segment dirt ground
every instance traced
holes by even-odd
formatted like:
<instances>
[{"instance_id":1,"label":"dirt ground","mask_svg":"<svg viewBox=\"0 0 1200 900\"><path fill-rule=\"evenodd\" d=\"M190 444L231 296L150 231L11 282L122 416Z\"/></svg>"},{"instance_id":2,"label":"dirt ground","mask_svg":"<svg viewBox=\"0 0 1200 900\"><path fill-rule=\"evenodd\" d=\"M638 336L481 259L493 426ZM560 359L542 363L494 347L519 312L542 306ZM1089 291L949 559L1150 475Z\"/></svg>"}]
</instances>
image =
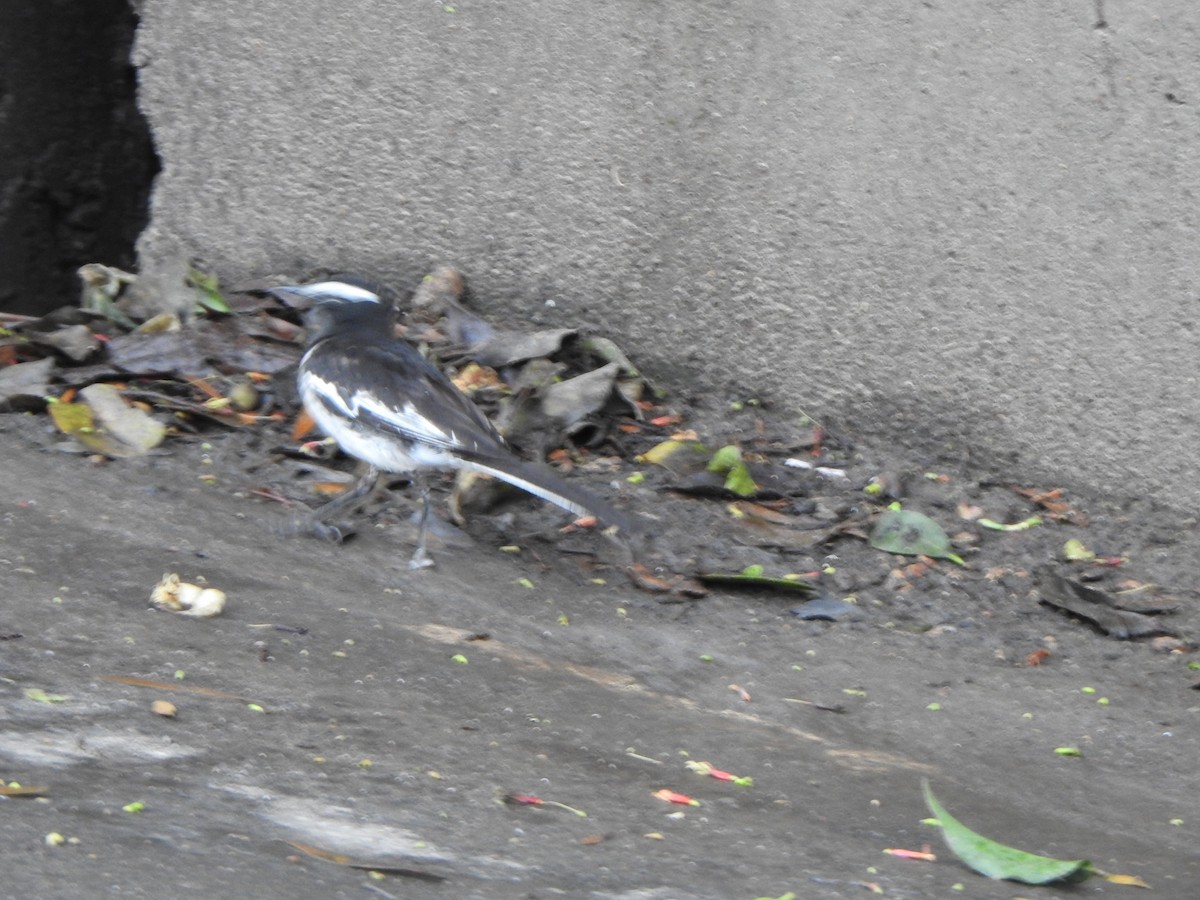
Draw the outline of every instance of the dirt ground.
<instances>
[{"instance_id":1,"label":"dirt ground","mask_svg":"<svg viewBox=\"0 0 1200 900\"><path fill-rule=\"evenodd\" d=\"M1004 843L1145 878L1159 898L1194 898L1200 879L1197 673L1193 654L1111 637L1036 600L1032 572L1047 562L1064 575L1090 570L1059 557L1067 538L1128 561L1100 585L1128 577L1161 585L1182 607L1161 620L1187 640L1197 635L1195 520L1130 498L1067 497L1090 521L999 533L958 517L961 500L1012 523L1037 509L950 450L846 445L847 480L795 473L812 515L853 512L870 473L907 474L906 506L927 511L952 533L966 532L964 568L943 561L922 572L850 535L808 551L760 547L723 501L663 493L661 472L630 485L632 471L576 473L644 518L657 538L634 549L659 574L760 563L774 573L821 571L821 591L858 599L856 612L836 621L804 621L791 612L803 598L715 589L696 601L642 591L627 578L621 552L595 535L559 535L562 515L530 499L468 525L469 538L433 545L436 569L409 572L411 499L401 490L371 511L359 536L341 546L279 534L294 512L250 493L268 482L296 497L283 462L267 462L277 435L213 430L146 458L99 464L62 451L46 416L1 416L0 597L1 778L46 789L44 797L0 799L6 893L27 898L194 897L714 898L809 897L981 898L1111 896L1138 892L1094 879L1077 886L1032 887L984 879L957 862L923 818L922 776L962 822ZM218 586L230 597L222 617L197 621L149 609L148 595L165 571ZM752 786L727 783L687 769L690 760L754 779ZM883 850L932 844L937 862L901 860ZM710 431L749 429L761 411L730 420L711 411ZM504 803L508 794L535 795L571 808ZM665 788L695 797L699 806L673 805L654 796ZM175 719L152 713L156 699L176 704Z\"/></svg>"}]
</instances>

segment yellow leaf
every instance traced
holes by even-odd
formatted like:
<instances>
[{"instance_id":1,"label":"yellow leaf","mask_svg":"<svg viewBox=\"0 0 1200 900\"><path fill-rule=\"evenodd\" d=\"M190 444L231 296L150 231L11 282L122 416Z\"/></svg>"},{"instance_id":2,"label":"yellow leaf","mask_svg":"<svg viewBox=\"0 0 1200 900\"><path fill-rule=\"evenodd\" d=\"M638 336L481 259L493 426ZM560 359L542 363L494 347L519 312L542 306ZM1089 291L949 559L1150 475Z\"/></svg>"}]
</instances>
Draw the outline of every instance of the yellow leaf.
<instances>
[{"instance_id":1,"label":"yellow leaf","mask_svg":"<svg viewBox=\"0 0 1200 900\"><path fill-rule=\"evenodd\" d=\"M686 446L686 442L674 440L665 440L638 457L638 461L656 465L663 465L669 457Z\"/></svg>"},{"instance_id":2,"label":"yellow leaf","mask_svg":"<svg viewBox=\"0 0 1200 900\"><path fill-rule=\"evenodd\" d=\"M82 403L73 403L57 401L49 403L48 410L56 426L64 433L81 438L82 434L91 434L94 430L94 418L90 407Z\"/></svg>"},{"instance_id":3,"label":"yellow leaf","mask_svg":"<svg viewBox=\"0 0 1200 900\"><path fill-rule=\"evenodd\" d=\"M140 410L127 404L116 388L109 384L97 383L84 388L80 393L83 403L51 402L48 407L51 417L59 429L73 437L90 450L114 457L127 457L143 455L162 441L165 436L165 427Z\"/></svg>"},{"instance_id":4,"label":"yellow leaf","mask_svg":"<svg viewBox=\"0 0 1200 900\"><path fill-rule=\"evenodd\" d=\"M1149 884L1137 876L1124 874L1113 874L1105 873L1103 876L1104 880L1117 884L1128 886L1133 886L1149 888Z\"/></svg>"}]
</instances>

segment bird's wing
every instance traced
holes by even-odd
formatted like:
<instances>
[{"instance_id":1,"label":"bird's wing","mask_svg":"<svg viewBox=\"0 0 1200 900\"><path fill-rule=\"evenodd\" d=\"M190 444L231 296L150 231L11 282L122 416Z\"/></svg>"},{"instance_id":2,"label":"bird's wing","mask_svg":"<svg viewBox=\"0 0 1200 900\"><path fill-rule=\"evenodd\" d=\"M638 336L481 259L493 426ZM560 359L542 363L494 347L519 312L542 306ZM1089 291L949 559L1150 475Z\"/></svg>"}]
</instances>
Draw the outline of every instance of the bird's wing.
<instances>
[{"instance_id":1,"label":"bird's wing","mask_svg":"<svg viewBox=\"0 0 1200 900\"><path fill-rule=\"evenodd\" d=\"M364 345L351 340L332 339L315 344L302 361L308 388L316 393L324 404L356 421L361 426L456 454L503 454L506 450L503 440L482 412L438 370L407 344Z\"/></svg>"}]
</instances>

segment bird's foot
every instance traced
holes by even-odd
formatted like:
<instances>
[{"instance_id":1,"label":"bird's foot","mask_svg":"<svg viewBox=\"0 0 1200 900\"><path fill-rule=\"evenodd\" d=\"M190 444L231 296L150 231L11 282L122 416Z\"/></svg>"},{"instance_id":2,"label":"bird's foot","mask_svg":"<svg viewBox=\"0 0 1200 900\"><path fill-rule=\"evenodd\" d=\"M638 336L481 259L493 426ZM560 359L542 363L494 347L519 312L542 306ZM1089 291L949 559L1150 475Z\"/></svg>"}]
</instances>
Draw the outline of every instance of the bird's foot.
<instances>
[{"instance_id":1,"label":"bird's foot","mask_svg":"<svg viewBox=\"0 0 1200 900\"><path fill-rule=\"evenodd\" d=\"M347 531L334 525L314 520L308 525L308 534L321 540L341 545L354 531Z\"/></svg>"},{"instance_id":2,"label":"bird's foot","mask_svg":"<svg viewBox=\"0 0 1200 900\"><path fill-rule=\"evenodd\" d=\"M420 547L413 555L408 564L408 568L412 570L417 570L434 567L435 563L433 559L426 553L424 547Z\"/></svg>"},{"instance_id":3,"label":"bird's foot","mask_svg":"<svg viewBox=\"0 0 1200 900\"><path fill-rule=\"evenodd\" d=\"M324 522L317 518L310 516L302 516L285 523L279 530L283 537L291 538L296 537L313 537L331 543L340 544L354 534L353 527L344 528Z\"/></svg>"}]
</instances>

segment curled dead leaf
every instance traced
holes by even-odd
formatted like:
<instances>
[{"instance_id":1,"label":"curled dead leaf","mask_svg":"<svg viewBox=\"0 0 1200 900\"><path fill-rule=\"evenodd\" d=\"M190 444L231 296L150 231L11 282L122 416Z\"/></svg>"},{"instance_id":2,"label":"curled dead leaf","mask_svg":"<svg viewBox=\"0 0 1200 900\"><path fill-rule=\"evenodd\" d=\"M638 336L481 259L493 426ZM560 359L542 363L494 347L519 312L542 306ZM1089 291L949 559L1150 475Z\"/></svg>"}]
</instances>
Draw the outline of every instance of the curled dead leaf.
<instances>
[{"instance_id":1,"label":"curled dead leaf","mask_svg":"<svg viewBox=\"0 0 1200 900\"><path fill-rule=\"evenodd\" d=\"M196 617L214 617L223 611L226 601L225 593L215 588L203 588L197 585L180 581L179 574L167 573L151 592L151 602L158 609Z\"/></svg>"},{"instance_id":2,"label":"curled dead leaf","mask_svg":"<svg viewBox=\"0 0 1200 900\"><path fill-rule=\"evenodd\" d=\"M164 717L171 718L175 718L177 714L177 707L168 701L164 700L156 700L151 705L151 711L155 714Z\"/></svg>"}]
</instances>

